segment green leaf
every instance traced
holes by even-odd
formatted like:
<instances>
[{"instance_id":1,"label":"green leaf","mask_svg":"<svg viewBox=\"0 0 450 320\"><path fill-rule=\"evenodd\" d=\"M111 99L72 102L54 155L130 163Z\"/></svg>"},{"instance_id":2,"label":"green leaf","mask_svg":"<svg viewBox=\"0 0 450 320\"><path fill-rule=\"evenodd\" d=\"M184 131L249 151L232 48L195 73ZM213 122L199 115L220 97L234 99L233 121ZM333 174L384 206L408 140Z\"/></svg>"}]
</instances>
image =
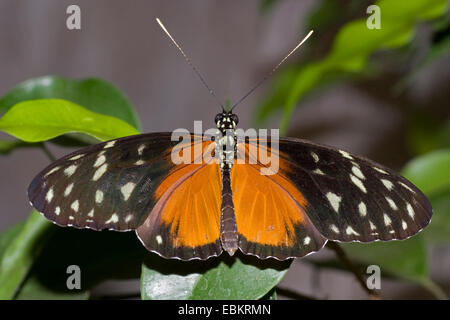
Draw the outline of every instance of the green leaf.
<instances>
[{"instance_id":1,"label":"green leaf","mask_svg":"<svg viewBox=\"0 0 450 320\"><path fill-rule=\"evenodd\" d=\"M381 11L381 29L368 29L366 25L366 18L353 21L341 28L336 37L329 53L324 59L304 65L298 72L291 84L284 104L281 125L281 134L286 133L292 113L299 100L309 92L328 80L331 75L351 73L352 74L363 72L372 53L376 51L397 48L410 42L415 32L415 27L420 22L438 17L444 14L448 5L446 0L412 0L407 2L394 0L383 0L376 2ZM263 117L269 114L266 109L263 113Z\"/></svg>"},{"instance_id":2,"label":"green leaf","mask_svg":"<svg viewBox=\"0 0 450 320\"><path fill-rule=\"evenodd\" d=\"M402 171L402 174L421 189L429 197L440 192L441 191L450 188L450 149L443 149L431 152L415 158L406 165Z\"/></svg>"},{"instance_id":3,"label":"green leaf","mask_svg":"<svg viewBox=\"0 0 450 320\"><path fill-rule=\"evenodd\" d=\"M9 235L8 245L3 250L0 262L0 300L13 298L23 280L24 280L35 260L39 255L47 239L51 234L54 229L52 224L40 215L37 211L33 210L29 218L22 228L16 227Z\"/></svg>"},{"instance_id":4,"label":"green leaf","mask_svg":"<svg viewBox=\"0 0 450 320\"><path fill-rule=\"evenodd\" d=\"M0 262L3 257L3 255L7 248L13 240L19 233L23 229L24 223L19 223L7 229L0 233Z\"/></svg>"},{"instance_id":5,"label":"green leaf","mask_svg":"<svg viewBox=\"0 0 450 320\"><path fill-rule=\"evenodd\" d=\"M29 142L35 142L47 140L70 132L81 132L92 136L100 140L107 140L140 133L134 127L123 121L113 117L95 113L71 102L59 99L45 99L41 100L32 100L19 103L9 110L0 120L0 129L22 140Z\"/></svg>"},{"instance_id":6,"label":"green leaf","mask_svg":"<svg viewBox=\"0 0 450 320\"><path fill-rule=\"evenodd\" d=\"M239 255L239 257L213 258L206 261L195 261L185 262L165 259L158 257L153 257L145 262L142 267L141 282L141 295L144 300L155 299L260 299L279 283L287 271L291 261L282 262L270 260L260 260L254 257Z\"/></svg>"},{"instance_id":7,"label":"green leaf","mask_svg":"<svg viewBox=\"0 0 450 320\"><path fill-rule=\"evenodd\" d=\"M132 106L127 98L115 87L107 81L97 78L91 78L76 80L55 76L46 76L28 80L20 84L5 94L0 100L0 112L5 112L10 109L13 105L27 100L48 99L62 99L67 100L82 106L94 112L119 118L140 130L140 126L138 118Z\"/></svg>"}]
</instances>

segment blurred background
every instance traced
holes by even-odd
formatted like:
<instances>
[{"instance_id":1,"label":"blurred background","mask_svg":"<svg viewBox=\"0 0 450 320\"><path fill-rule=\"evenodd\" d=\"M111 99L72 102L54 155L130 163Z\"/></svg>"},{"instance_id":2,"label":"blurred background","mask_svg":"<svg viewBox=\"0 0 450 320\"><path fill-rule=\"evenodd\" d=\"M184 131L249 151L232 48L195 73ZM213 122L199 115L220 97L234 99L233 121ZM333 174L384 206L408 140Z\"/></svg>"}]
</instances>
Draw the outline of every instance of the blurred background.
<instances>
[{"instance_id":1,"label":"blurred background","mask_svg":"<svg viewBox=\"0 0 450 320\"><path fill-rule=\"evenodd\" d=\"M91 1L39 0L1 0L0 5L0 71L0 96L27 79L48 75L57 75L73 79L100 77L114 84L129 98L141 120L143 132L168 131L178 128L192 128L194 119L213 126L213 118L220 108L154 20L159 17L192 60L220 99L236 101L269 72L312 28L315 32L309 41L268 80L236 109L242 128L256 127L281 128L285 135L302 138L337 147L365 156L399 171L414 157L450 147L450 57L449 18L447 9L422 17L408 16L407 1L402 1L405 8L396 8L404 15L406 29L384 42L363 34L355 34L346 39L344 30L354 21L368 18L367 8L373 1L315 0L181 1L133 1L101 0ZM316 255L295 261L285 278L279 285L278 298L300 298L298 294L317 298L348 299L368 298L352 275L344 270L328 267L325 262L334 254L325 248ZM31 179L50 162L41 150L25 148L0 156L0 231L27 218L31 209L26 196L26 190ZM426 243L430 279L450 295L450 236L442 241ZM382 279L381 297L389 299L408 298L436 298L431 289L416 282L390 277ZM98 292L134 292L137 281L109 281L97 287ZM81 9L81 30L67 30L66 25L66 7L76 3ZM69 149L49 145L50 150L58 157L68 153ZM384 23L391 13L381 11L381 32L389 28L388 22ZM11 138L2 133L0 139Z\"/></svg>"}]
</instances>

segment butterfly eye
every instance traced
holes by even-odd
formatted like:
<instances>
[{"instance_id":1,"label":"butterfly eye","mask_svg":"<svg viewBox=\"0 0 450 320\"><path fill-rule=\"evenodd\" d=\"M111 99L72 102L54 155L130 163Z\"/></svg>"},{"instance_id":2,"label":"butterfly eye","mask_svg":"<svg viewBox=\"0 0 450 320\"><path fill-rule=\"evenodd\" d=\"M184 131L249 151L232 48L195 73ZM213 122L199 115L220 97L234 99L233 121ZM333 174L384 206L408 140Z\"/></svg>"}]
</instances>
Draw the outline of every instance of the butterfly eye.
<instances>
[{"instance_id":1,"label":"butterfly eye","mask_svg":"<svg viewBox=\"0 0 450 320\"><path fill-rule=\"evenodd\" d=\"M239 119L237 115L236 114L232 114L231 116L231 120L237 125L239 123Z\"/></svg>"},{"instance_id":2,"label":"butterfly eye","mask_svg":"<svg viewBox=\"0 0 450 320\"><path fill-rule=\"evenodd\" d=\"M215 121L216 125L218 122L222 120L223 117L222 113L218 113L215 117L214 123Z\"/></svg>"}]
</instances>

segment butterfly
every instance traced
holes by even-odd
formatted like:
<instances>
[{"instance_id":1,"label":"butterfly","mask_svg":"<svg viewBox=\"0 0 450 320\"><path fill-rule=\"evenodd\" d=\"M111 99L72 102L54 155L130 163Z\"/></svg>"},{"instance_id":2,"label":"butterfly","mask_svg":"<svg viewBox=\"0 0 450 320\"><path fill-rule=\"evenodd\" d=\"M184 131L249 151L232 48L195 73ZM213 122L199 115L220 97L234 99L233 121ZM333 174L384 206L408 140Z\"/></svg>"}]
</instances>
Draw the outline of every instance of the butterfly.
<instances>
[{"instance_id":1,"label":"butterfly","mask_svg":"<svg viewBox=\"0 0 450 320\"><path fill-rule=\"evenodd\" d=\"M237 138L238 117L232 109L218 113L214 120L219 138L214 135L189 133L175 141L171 132L142 134L108 141L84 148L65 156L49 165L34 178L28 189L28 196L32 205L48 219L59 225L97 230L134 231L147 249L164 257L184 260L203 259L221 255L225 251L232 256L237 251L264 259L272 257L281 260L304 256L321 249L328 240L344 242L366 242L406 239L421 231L431 220L432 207L424 194L409 181L394 171L368 159L334 148L295 138L279 138L276 142L270 137ZM279 166L269 174L262 174L262 170L270 170L263 153L276 157ZM181 153L192 161L179 163L173 160L173 153ZM200 157L193 150L200 151Z\"/></svg>"}]
</instances>

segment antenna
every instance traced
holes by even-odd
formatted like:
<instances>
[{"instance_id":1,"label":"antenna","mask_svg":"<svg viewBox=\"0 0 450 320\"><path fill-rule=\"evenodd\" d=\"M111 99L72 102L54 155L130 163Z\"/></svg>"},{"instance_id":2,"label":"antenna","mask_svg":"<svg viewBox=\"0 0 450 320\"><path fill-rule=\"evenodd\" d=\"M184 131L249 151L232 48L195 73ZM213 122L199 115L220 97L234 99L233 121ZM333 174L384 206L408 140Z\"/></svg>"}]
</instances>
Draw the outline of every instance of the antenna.
<instances>
[{"instance_id":1,"label":"antenna","mask_svg":"<svg viewBox=\"0 0 450 320\"><path fill-rule=\"evenodd\" d=\"M293 54L306 40L310 37L313 32L313 30L311 30L297 45L297 46L288 53L273 69L246 94L236 103L235 103L231 109L231 111L246 98L254 91L266 80L283 64L285 60Z\"/></svg>"},{"instance_id":2,"label":"antenna","mask_svg":"<svg viewBox=\"0 0 450 320\"><path fill-rule=\"evenodd\" d=\"M159 18L156 18L156 20L162 29L178 49L181 53L185 59L187 63L191 66L193 70L197 75L203 84L207 89L211 95L215 98L216 102L219 104L223 111L225 110L223 106L218 99L214 92L207 84L203 77L192 63L190 59L186 54L168 31Z\"/></svg>"}]
</instances>

